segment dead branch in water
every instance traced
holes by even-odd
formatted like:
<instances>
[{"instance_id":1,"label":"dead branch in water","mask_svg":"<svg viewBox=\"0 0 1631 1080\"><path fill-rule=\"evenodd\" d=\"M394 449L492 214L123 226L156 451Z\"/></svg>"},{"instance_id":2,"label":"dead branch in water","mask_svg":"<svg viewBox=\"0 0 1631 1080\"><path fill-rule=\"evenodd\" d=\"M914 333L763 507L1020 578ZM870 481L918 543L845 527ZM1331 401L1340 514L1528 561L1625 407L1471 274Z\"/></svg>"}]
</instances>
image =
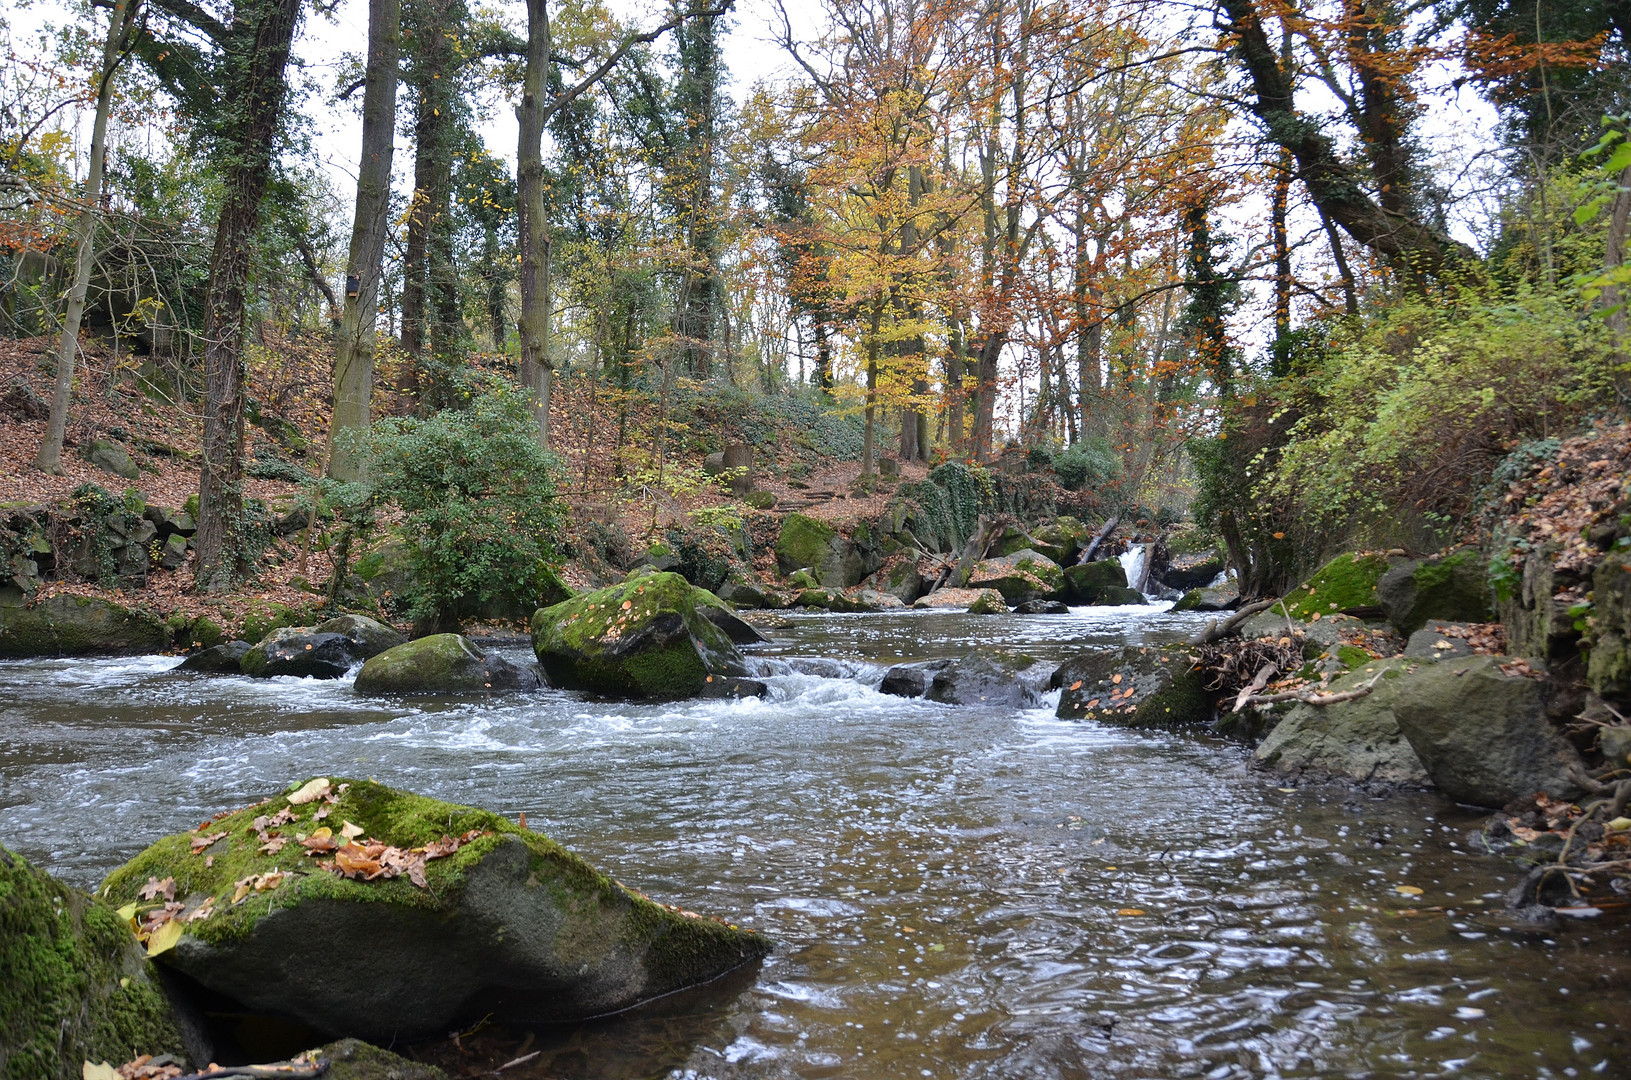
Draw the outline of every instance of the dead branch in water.
<instances>
[{"instance_id":1,"label":"dead branch in water","mask_svg":"<svg viewBox=\"0 0 1631 1080\"><path fill-rule=\"evenodd\" d=\"M1271 598L1249 604L1239 609L1227 618L1221 621L1215 619L1189 641L1190 646L1204 645L1220 640L1230 634L1248 617L1269 608L1278 602L1278 598Z\"/></svg>"}]
</instances>

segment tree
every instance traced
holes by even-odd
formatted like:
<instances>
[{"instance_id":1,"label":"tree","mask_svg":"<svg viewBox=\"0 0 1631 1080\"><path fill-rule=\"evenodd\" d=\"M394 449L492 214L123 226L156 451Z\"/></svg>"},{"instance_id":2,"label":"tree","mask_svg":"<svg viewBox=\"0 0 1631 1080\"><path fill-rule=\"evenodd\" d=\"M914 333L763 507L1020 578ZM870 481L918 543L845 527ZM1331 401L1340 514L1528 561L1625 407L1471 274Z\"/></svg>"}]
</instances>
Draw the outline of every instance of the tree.
<instances>
[{"instance_id":1,"label":"tree","mask_svg":"<svg viewBox=\"0 0 1631 1080\"><path fill-rule=\"evenodd\" d=\"M63 474L60 459L66 428L79 335L93 260L93 238L101 200L107 130L112 101L114 76L136 27L136 17L140 0L114 0L99 74L90 155L81 208L76 225L75 276L69 295L59 340L56 376L46 430L34 463L37 470L56 475Z\"/></svg>"},{"instance_id":2,"label":"tree","mask_svg":"<svg viewBox=\"0 0 1631 1080\"><path fill-rule=\"evenodd\" d=\"M364 91L362 143L351 241L347 264L345 304L336 341L333 408L329 435L328 476L352 482L361 478L362 460L355 448L337 437L343 431L365 431L370 422L376 322L389 203L394 140L400 34L400 0L370 0L368 55Z\"/></svg>"}]
</instances>

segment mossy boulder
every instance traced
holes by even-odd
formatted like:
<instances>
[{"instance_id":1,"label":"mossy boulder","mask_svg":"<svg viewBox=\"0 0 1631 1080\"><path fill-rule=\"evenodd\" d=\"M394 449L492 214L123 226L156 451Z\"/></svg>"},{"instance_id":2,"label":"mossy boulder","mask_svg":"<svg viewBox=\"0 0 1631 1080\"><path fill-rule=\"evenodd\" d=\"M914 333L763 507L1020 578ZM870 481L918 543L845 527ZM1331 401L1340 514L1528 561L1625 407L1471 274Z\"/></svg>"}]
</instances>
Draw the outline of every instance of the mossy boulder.
<instances>
[{"instance_id":1,"label":"mossy boulder","mask_svg":"<svg viewBox=\"0 0 1631 1080\"><path fill-rule=\"evenodd\" d=\"M1625 557L1612 554L1597 564L1593 577L1593 603L1587 670L1587 683L1601 697L1622 701L1631 698L1631 572Z\"/></svg>"},{"instance_id":2,"label":"mossy boulder","mask_svg":"<svg viewBox=\"0 0 1631 1080\"><path fill-rule=\"evenodd\" d=\"M1062 593L1065 587L1065 573L1057 563L1034 549L1026 548L999 558L985 560L978 564L970 576L969 586L973 588L994 588L1011 604L1039 598L1052 598Z\"/></svg>"},{"instance_id":3,"label":"mossy boulder","mask_svg":"<svg viewBox=\"0 0 1631 1080\"><path fill-rule=\"evenodd\" d=\"M327 1064L323 1080L446 1080L446 1074L435 1066L409 1059L357 1039L345 1039L323 1046L318 1053Z\"/></svg>"},{"instance_id":4,"label":"mossy boulder","mask_svg":"<svg viewBox=\"0 0 1631 1080\"><path fill-rule=\"evenodd\" d=\"M244 654L240 662L241 673L258 678L285 676L331 679L343 676L355 661L349 639L343 634L318 631L311 627L287 627L274 630Z\"/></svg>"},{"instance_id":5,"label":"mossy boulder","mask_svg":"<svg viewBox=\"0 0 1631 1080\"><path fill-rule=\"evenodd\" d=\"M275 630L290 627L310 626L315 622L313 609L305 606L294 607L278 602L254 603L245 611L239 638L258 643Z\"/></svg>"},{"instance_id":6,"label":"mossy boulder","mask_svg":"<svg viewBox=\"0 0 1631 1080\"><path fill-rule=\"evenodd\" d=\"M417 796L373 782L333 780L325 798L293 805L286 794L218 818L201 829L218 840L195 852L196 832L164 837L108 877L103 891L114 904L142 903L141 890L150 879L172 879L185 917L209 905L212 915L184 922L185 933L160 960L246 1012L305 1023L318 1031L384 1041L434 1036L483 1017L519 1024L568 1022L612 1013L718 976L766 954L770 943L760 935L654 902L608 878L552 840L488 811ZM454 853L422 863L423 887L406 875L369 880L344 878L301 850L296 838L331 827L338 838L348 822L367 838L408 853L451 838L469 838ZM260 833L287 838L287 847L270 855ZM286 811L293 819L277 826L255 823Z\"/></svg>"},{"instance_id":7,"label":"mossy boulder","mask_svg":"<svg viewBox=\"0 0 1631 1080\"><path fill-rule=\"evenodd\" d=\"M795 606L823 610L834 613L859 613L877 610L875 606L860 596L852 596L836 589L822 588L807 588L800 591L794 601Z\"/></svg>"},{"instance_id":8,"label":"mossy boulder","mask_svg":"<svg viewBox=\"0 0 1631 1080\"><path fill-rule=\"evenodd\" d=\"M775 548L778 565L784 574L790 574L801 568L807 568L820 587L844 589L858 584L867 572L864 559L854 543L846 539L830 524L795 512L784 520Z\"/></svg>"},{"instance_id":9,"label":"mossy boulder","mask_svg":"<svg viewBox=\"0 0 1631 1080\"><path fill-rule=\"evenodd\" d=\"M1241 598L1238 582L1230 577L1224 584L1215 587L1209 586L1188 590L1174 605L1173 610L1179 612L1191 611L1210 612L1218 612L1230 610L1238 606Z\"/></svg>"},{"instance_id":10,"label":"mossy boulder","mask_svg":"<svg viewBox=\"0 0 1631 1080\"><path fill-rule=\"evenodd\" d=\"M669 699L697 696L710 675L746 675L742 657L728 634L707 617L708 608L730 611L716 596L693 586L677 573L665 572L641 576L536 612L531 623L534 648L550 685L614 695Z\"/></svg>"},{"instance_id":11,"label":"mossy boulder","mask_svg":"<svg viewBox=\"0 0 1631 1080\"><path fill-rule=\"evenodd\" d=\"M1331 560L1323 566L1306 582L1295 587L1287 597L1292 617L1307 622L1317 613L1321 616L1340 613L1362 618L1377 618L1383 613L1377 585L1389 568L1385 555L1346 553Z\"/></svg>"},{"instance_id":12,"label":"mossy boulder","mask_svg":"<svg viewBox=\"0 0 1631 1080\"><path fill-rule=\"evenodd\" d=\"M1057 668L1049 684L1062 692L1056 715L1065 719L1088 719L1130 727L1160 727L1202 723L1210 719L1211 707L1199 673L1192 669L1190 657L1182 647L1128 647L1087 652Z\"/></svg>"},{"instance_id":13,"label":"mossy boulder","mask_svg":"<svg viewBox=\"0 0 1631 1080\"><path fill-rule=\"evenodd\" d=\"M1069 566L1062 571L1065 597L1068 602L1081 605L1090 605L1098 602L1106 589L1126 591L1128 584L1124 567L1116 559L1103 559L1084 564Z\"/></svg>"},{"instance_id":14,"label":"mossy boulder","mask_svg":"<svg viewBox=\"0 0 1631 1080\"><path fill-rule=\"evenodd\" d=\"M1062 567L1071 565L1090 540L1093 531L1075 517L1061 515L1048 524L1032 530L1030 536L1032 542L1029 546L1047 556Z\"/></svg>"},{"instance_id":15,"label":"mossy boulder","mask_svg":"<svg viewBox=\"0 0 1631 1080\"><path fill-rule=\"evenodd\" d=\"M1458 622L1485 622L1491 617L1491 594L1485 560L1475 548L1463 548L1440 558L1396 561L1382 574L1377 583L1378 602L1389 623L1406 637L1425 627L1430 620Z\"/></svg>"},{"instance_id":16,"label":"mossy boulder","mask_svg":"<svg viewBox=\"0 0 1631 1080\"><path fill-rule=\"evenodd\" d=\"M985 588L971 590L976 594L965 610L969 614L1007 614L1009 610L1008 604L1000 592L994 589Z\"/></svg>"},{"instance_id":17,"label":"mossy boulder","mask_svg":"<svg viewBox=\"0 0 1631 1080\"><path fill-rule=\"evenodd\" d=\"M9 1080L79 1080L83 1061L121 1064L141 1054L183 1054L184 1048L172 1008L151 965L126 921L109 905L62 885L12 852L0 847L0 1044L0 1075Z\"/></svg>"},{"instance_id":18,"label":"mossy boulder","mask_svg":"<svg viewBox=\"0 0 1631 1080\"><path fill-rule=\"evenodd\" d=\"M137 655L166 652L171 646L171 631L158 616L99 598L56 595L25 606L22 595L9 591L0 594L0 658L96 655Z\"/></svg>"},{"instance_id":19,"label":"mossy boulder","mask_svg":"<svg viewBox=\"0 0 1631 1080\"><path fill-rule=\"evenodd\" d=\"M1373 687L1367 696L1327 706L1297 704L1272 730L1256 750L1257 760L1265 766L1295 775L1307 773L1397 784L1426 785L1430 778L1393 715L1393 704L1408 662L1396 659L1367 663L1333 680L1328 689L1333 693L1349 691L1368 684Z\"/></svg>"},{"instance_id":20,"label":"mossy boulder","mask_svg":"<svg viewBox=\"0 0 1631 1080\"><path fill-rule=\"evenodd\" d=\"M403 643L373 656L364 663L356 678L355 689L364 694L472 693L534 689L541 684L536 671L516 666L497 654L483 651L466 637L449 633L428 636Z\"/></svg>"}]
</instances>

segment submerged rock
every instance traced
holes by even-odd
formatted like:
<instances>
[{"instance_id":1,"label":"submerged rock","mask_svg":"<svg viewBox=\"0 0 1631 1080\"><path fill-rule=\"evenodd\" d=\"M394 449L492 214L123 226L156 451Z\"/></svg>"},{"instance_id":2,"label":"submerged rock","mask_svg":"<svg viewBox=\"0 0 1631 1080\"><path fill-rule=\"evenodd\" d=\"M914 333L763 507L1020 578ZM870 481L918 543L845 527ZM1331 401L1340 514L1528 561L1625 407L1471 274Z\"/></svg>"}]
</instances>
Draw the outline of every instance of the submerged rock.
<instances>
[{"instance_id":1,"label":"submerged rock","mask_svg":"<svg viewBox=\"0 0 1631 1080\"><path fill-rule=\"evenodd\" d=\"M10 590L0 593L0 658L100 655L139 655L165 652L171 645L171 635L163 621L151 614L98 598L57 594L25 607L21 596Z\"/></svg>"},{"instance_id":2,"label":"submerged rock","mask_svg":"<svg viewBox=\"0 0 1631 1080\"><path fill-rule=\"evenodd\" d=\"M1375 680L1368 696L1323 707L1300 703L1290 710L1258 747L1255 758L1265 766L1293 774L1308 772L1396 784L1428 784L1428 774L1394 717L1393 706L1407 666L1403 660L1377 661L1333 680L1327 691L1334 693L1352 690Z\"/></svg>"},{"instance_id":3,"label":"submerged rock","mask_svg":"<svg viewBox=\"0 0 1631 1080\"><path fill-rule=\"evenodd\" d=\"M937 660L925 664L897 665L887 670L880 684L879 691L887 695L914 698L924 696L934 675L952 664L951 660Z\"/></svg>"},{"instance_id":4,"label":"submerged rock","mask_svg":"<svg viewBox=\"0 0 1631 1080\"><path fill-rule=\"evenodd\" d=\"M1128 647L1087 652L1059 667L1049 683L1062 691L1056 714L1059 718L1095 720L1132 727L1152 727L1206 722L1212 710L1199 673L1192 669L1190 657L1182 647Z\"/></svg>"},{"instance_id":5,"label":"submerged rock","mask_svg":"<svg viewBox=\"0 0 1631 1080\"><path fill-rule=\"evenodd\" d=\"M1028 657L997 658L976 654L946 665L935 671L925 693L929 700L947 704L1033 708L1039 701L1038 689L1046 682L1046 676L1037 677L1035 659Z\"/></svg>"},{"instance_id":6,"label":"submerged rock","mask_svg":"<svg viewBox=\"0 0 1631 1080\"><path fill-rule=\"evenodd\" d=\"M1481 655L1453 661L1421 664L1400 680L1393 706L1394 716L1437 787L1459 802L1496 808L1543 791L1551 797L1573 799L1581 793L1569 770L1583 767L1576 750L1548 718L1542 683L1521 674L1507 675L1500 666L1511 658Z\"/></svg>"},{"instance_id":7,"label":"submerged rock","mask_svg":"<svg viewBox=\"0 0 1631 1080\"><path fill-rule=\"evenodd\" d=\"M208 647L186 657L174 670L216 674L240 673L242 659L253 647L248 641L236 640Z\"/></svg>"},{"instance_id":8,"label":"submerged rock","mask_svg":"<svg viewBox=\"0 0 1631 1080\"><path fill-rule=\"evenodd\" d=\"M244 654L240 662L240 669L244 674L259 678L290 676L329 679L342 677L355 661L348 637L338 633L321 632L309 627L288 627L274 630Z\"/></svg>"},{"instance_id":9,"label":"submerged rock","mask_svg":"<svg viewBox=\"0 0 1631 1080\"><path fill-rule=\"evenodd\" d=\"M553 841L490 812L412 795L371 782L310 783L297 793L328 792L298 805L283 795L208 823L209 860L193 846L204 838L195 833L166 836L108 877L105 888L114 903L134 902L149 879L173 878L184 914L211 913L185 922L183 935L162 961L249 1013L300 1021L321 1032L384 1041L444 1035L452 1027L489 1016L505 1024L561 1023L605 1015L713 978L766 955L770 942L758 934L654 902L606 877ZM350 824L361 841L390 845L393 856L356 842L321 860L302 853L294 837L332 826L337 844ZM423 886L407 874L364 881L372 862L394 858L412 860L430 844L446 851L448 838L464 841L453 853L416 862ZM263 836L288 842L283 851L266 855ZM357 878L343 877L327 865L356 867Z\"/></svg>"},{"instance_id":10,"label":"submerged rock","mask_svg":"<svg viewBox=\"0 0 1631 1080\"><path fill-rule=\"evenodd\" d=\"M110 906L63 885L13 853L0 846L0 1018L0 1075L21 1080L80 1080L83 1061L120 1064L140 1054L184 1053L183 1042L173 1009L144 951L132 934L127 921Z\"/></svg>"},{"instance_id":11,"label":"submerged rock","mask_svg":"<svg viewBox=\"0 0 1631 1080\"><path fill-rule=\"evenodd\" d=\"M710 675L746 675L742 657L729 636L706 614L709 607L728 611L717 598L674 573L652 573L535 612L532 623L533 647L551 685L617 695L671 699L699 695Z\"/></svg>"},{"instance_id":12,"label":"submerged rock","mask_svg":"<svg viewBox=\"0 0 1631 1080\"><path fill-rule=\"evenodd\" d=\"M413 640L382 652L366 661L358 674L355 684L356 691L367 694L466 693L536 689L542 684L537 671L516 666L498 654L484 651L467 638L456 634L439 634Z\"/></svg>"}]
</instances>

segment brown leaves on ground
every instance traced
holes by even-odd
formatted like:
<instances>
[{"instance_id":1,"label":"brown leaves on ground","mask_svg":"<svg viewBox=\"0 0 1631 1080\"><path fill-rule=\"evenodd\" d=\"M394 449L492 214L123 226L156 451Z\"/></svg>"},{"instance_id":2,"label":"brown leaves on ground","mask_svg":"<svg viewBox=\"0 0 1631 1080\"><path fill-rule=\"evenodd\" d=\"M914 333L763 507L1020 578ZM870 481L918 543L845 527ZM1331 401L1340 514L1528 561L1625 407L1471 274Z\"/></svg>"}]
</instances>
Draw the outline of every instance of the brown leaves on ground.
<instances>
[{"instance_id":1,"label":"brown leaves on ground","mask_svg":"<svg viewBox=\"0 0 1631 1080\"><path fill-rule=\"evenodd\" d=\"M1465 641L1475 654L1504 655L1506 647L1506 629L1501 623L1475 623L1473 624L1445 624L1436 629L1441 637L1458 639Z\"/></svg>"},{"instance_id":2,"label":"brown leaves on ground","mask_svg":"<svg viewBox=\"0 0 1631 1080\"><path fill-rule=\"evenodd\" d=\"M1511 484L1500 504L1506 514L1505 527L1534 547L1551 542L1559 547L1553 563L1558 570L1585 573L1601 556L1590 535L1598 525L1611 524L1631 497L1631 425L1601 426L1588 434L1564 441L1554 461Z\"/></svg>"},{"instance_id":3,"label":"brown leaves on ground","mask_svg":"<svg viewBox=\"0 0 1631 1080\"><path fill-rule=\"evenodd\" d=\"M144 1054L118 1067L115 1071L122 1080L166 1080L183 1075L183 1071L168 1054L157 1058L152 1055Z\"/></svg>"},{"instance_id":4,"label":"brown leaves on ground","mask_svg":"<svg viewBox=\"0 0 1631 1080\"><path fill-rule=\"evenodd\" d=\"M347 879L368 881L406 877L416 886L423 888L428 885L425 873L426 863L430 860L449 856L471 841L490 834L488 830L473 829L456 838L446 836L421 848L403 849L371 838L360 841L351 836L343 836L344 843L336 841L331 831L325 828L300 843L314 856L333 851L334 859L320 862L319 866Z\"/></svg>"}]
</instances>

